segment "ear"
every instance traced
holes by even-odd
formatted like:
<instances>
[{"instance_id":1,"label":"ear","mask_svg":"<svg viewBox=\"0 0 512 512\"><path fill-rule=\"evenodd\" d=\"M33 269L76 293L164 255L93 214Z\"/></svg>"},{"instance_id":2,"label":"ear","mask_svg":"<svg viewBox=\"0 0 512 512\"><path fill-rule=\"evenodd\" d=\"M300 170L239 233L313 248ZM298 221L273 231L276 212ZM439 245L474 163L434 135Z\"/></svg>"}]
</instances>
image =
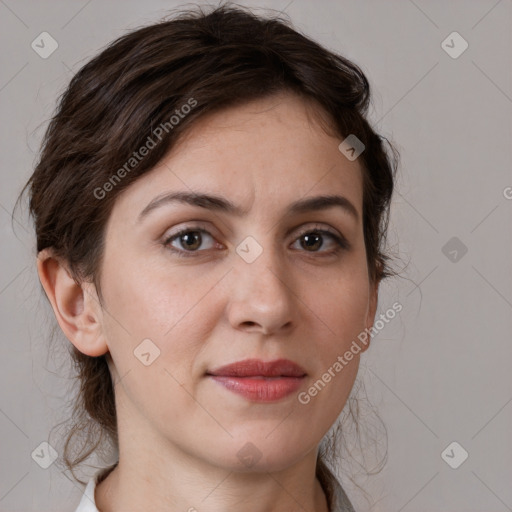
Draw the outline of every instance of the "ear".
<instances>
[{"instance_id":1,"label":"ear","mask_svg":"<svg viewBox=\"0 0 512 512\"><path fill-rule=\"evenodd\" d=\"M39 252L37 259L37 267L39 278L53 309L55 315L60 327L68 339L80 352L93 357L100 356L109 351L103 333L101 321L101 308L94 285L87 283L77 284L71 276L65 263L59 258L55 257L50 249L45 249Z\"/></svg>"},{"instance_id":2,"label":"ear","mask_svg":"<svg viewBox=\"0 0 512 512\"><path fill-rule=\"evenodd\" d=\"M378 302L378 292L380 280L376 280L374 284L370 283L369 290L369 304L366 319L365 325L368 336L368 342L361 347L363 352L369 348L371 338L370 334L370 330L373 326Z\"/></svg>"}]
</instances>

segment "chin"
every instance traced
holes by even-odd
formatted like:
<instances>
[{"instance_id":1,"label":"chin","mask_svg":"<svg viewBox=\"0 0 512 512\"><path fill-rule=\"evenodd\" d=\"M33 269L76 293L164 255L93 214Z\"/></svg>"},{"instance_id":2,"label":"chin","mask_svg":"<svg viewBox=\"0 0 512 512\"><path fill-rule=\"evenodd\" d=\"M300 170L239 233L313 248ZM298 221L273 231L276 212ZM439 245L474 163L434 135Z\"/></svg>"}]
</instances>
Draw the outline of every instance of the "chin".
<instances>
[{"instance_id":1,"label":"chin","mask_svg":"<svg viewBox=\"0 0 512 512\"><path fill-rule=\"evenodd\" d=\"M298 463L310 452L318 446L312 442L298 441L289 437L285 441L284 436L276 436L272 439L272 434L268 437L268 433L263 434L238 436L229 441L229 446L225 446L215 463L230 471L242 473L259 472L280 472Z\"/></svg>"}]
</instances>

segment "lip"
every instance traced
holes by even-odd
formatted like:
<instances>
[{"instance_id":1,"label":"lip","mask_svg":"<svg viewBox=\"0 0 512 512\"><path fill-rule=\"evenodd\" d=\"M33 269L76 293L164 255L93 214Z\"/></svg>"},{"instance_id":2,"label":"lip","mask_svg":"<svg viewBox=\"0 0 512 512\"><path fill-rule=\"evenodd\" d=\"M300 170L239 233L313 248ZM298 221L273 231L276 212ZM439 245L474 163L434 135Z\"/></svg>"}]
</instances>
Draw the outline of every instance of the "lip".
<instances>
[{"instance_id":1,"label":"lip","mask_svg":"<svg viewBox=\"0 0 512 512\"><path fill-rule=\"evenodd\" d=\"M279 400L289 395L299 388L307 374L303 368L292 361L285 359L279 359L267 362L257 359L248 359L223 366L206 373L206 375L222 385L227 389L242 396L251 401L260 402L271 402Z\"/></svg>"},{"instance_id":2,"label":"lip","mask_svg":"<svg viewBox=\"0 0 512 512\"><path fill-rule=\"evenodd\" d=\"M305 371L302 367L290 360L286 359L277 359L272 361L266 362L259 359L246 359L217 368L206 373L213 376L232 377L302 377L306 375Z\"/></svg>"}]
</instances>

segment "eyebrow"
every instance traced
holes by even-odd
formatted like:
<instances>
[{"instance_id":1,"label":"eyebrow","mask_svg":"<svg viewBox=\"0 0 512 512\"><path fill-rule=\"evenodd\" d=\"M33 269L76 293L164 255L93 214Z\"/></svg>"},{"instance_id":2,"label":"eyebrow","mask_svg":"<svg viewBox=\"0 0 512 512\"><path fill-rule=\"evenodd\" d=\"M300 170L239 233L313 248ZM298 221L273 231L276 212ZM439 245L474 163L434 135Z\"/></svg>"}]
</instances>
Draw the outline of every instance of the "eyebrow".
<instances>
[{"instance_id":1,"label":"eyebrow","mask_svg":"<svg viewBox=\"0 0 512 512\"><path fill-rule=\"evenodd\" d=\"M178 191L178 192L165 193L153 199L139 214L137 222L139 222L151 212L164 205L175 203L186 204L224 213L229 213L238 216L244 216L249 212L243 209L224 197L208 194L193 192ZM358 211L355 207L346 197L339 195L321 195L313 197L301 199L289 205L287 209L287 214L299 214L328 209L334 207L338 207L358 221L359 217Z\"/></svg>"}]
</instances>

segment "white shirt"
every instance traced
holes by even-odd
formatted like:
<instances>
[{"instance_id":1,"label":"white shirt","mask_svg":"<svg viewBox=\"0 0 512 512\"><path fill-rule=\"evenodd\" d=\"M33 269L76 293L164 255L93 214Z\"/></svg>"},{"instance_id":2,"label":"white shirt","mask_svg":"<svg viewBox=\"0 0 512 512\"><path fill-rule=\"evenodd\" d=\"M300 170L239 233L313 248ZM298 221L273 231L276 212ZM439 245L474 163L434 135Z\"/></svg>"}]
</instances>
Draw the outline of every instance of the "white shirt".
<instances>
[{"instance_id":1,"label":"white shirt","mask_svg":"<svg viewBox=\"0 0 512 512\"><path fill-rule=\"evenodd\" d=\"M96 481L98 477L101 472L97 472L93 477L91 477L85 489L82 497L78 507L75 512L99 512L96 506L95 501L95 495Z\"/></svg>"},{"instance_id":2,"label":"white shirt","mask_svg":"<svg viewBox=\"0 0 512 512\"><path fill-rule=\"evenodd\" d=\"M98 478L106 469L101 469L92 477L90 479L85 489L78 507L74 512L99 512L95 503L95 490ZM343 489L336 480L336 484L334 492L332 512L355 512L350 502Z\"/></svg>"}]
</instances>

